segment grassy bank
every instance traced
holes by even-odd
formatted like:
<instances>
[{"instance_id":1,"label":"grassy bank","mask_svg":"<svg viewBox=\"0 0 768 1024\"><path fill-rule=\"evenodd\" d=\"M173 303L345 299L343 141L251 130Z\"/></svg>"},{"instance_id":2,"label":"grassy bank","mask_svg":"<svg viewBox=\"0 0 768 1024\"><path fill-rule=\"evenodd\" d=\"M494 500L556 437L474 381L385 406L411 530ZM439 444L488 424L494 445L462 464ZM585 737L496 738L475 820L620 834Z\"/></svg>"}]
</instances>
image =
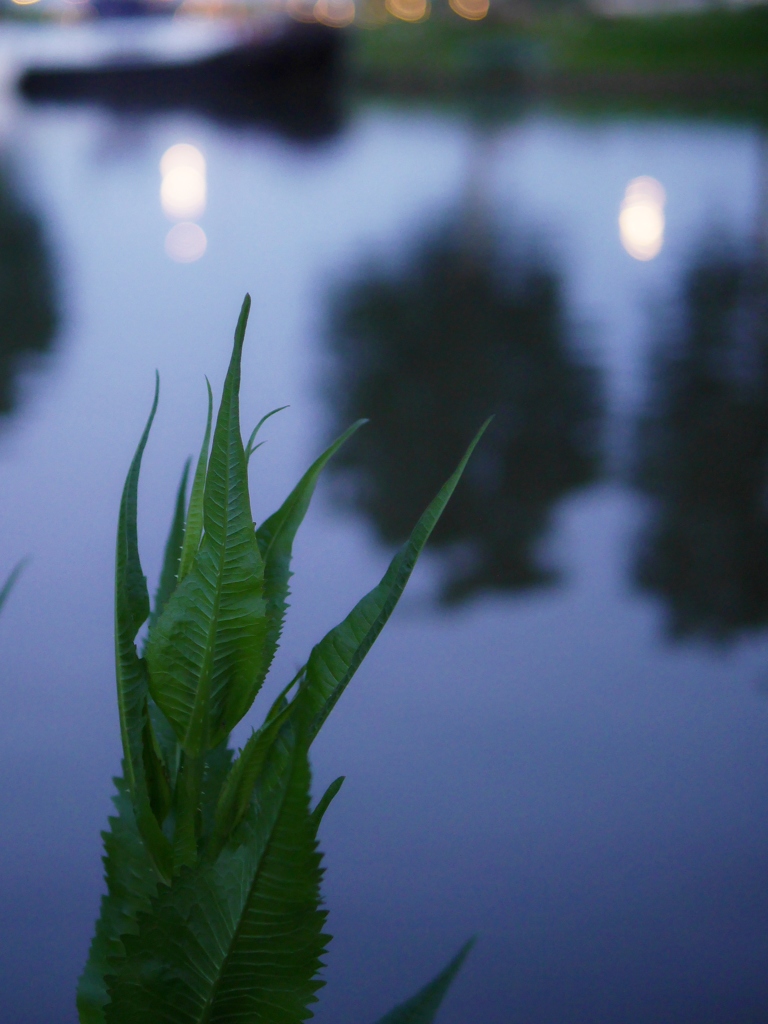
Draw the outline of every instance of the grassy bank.
<instances>
[{"instance_id":1,"label":"grassy bank","mask_svg":"<svg viewBox=\"0 0 768 1024\"><path fill-rule=\"evenodd\" d=\"M651 99L687 95L694 102L765 105L762 96L768 75L768 5L735 11L717 9L694 13L607 18L584 14L550 16L531 23L510 23L492 15L480 22L468 22L436 4L431 19L414 24L390 20L378 28L360 29L354 33L351 65L354 78L367 87L399 90L440 91L484 87L546 92L624 94Z\"/></svg>"}]
</instances>

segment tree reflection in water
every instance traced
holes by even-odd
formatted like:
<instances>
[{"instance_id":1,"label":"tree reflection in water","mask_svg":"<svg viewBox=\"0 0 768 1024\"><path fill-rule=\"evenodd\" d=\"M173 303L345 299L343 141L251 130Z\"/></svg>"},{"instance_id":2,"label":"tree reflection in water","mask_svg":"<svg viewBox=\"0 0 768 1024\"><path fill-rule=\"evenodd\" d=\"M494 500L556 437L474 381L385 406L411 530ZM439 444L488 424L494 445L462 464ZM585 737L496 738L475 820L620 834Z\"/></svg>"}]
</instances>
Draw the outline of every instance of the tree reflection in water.
<instances>
[{"instance_id":1,"label":"tree reflection in water","mask_svg":"<svg viewBox=\"0 0 768 1024\"><path fill-rule=\"evenodd\" d=\"M27 356L46 351L50 346L57 323L52 274L40 227L33 215L20 204L7 175L0 168L0 415L12 412L16 399L15 379Z\"/></svg>"},{"instance_id":2,"label":"tree reflection in water","mask_svg":"<svg viewBox=\"0 0 768 1024\"><path fill-rule=\"evenodd\" d=\"M636 564L636 578L641 587L662 597L667 605L669 632L675 637L696 635L722 641L744 630L768 625L768 277L762 255L754 258L714 245L704 250L685 277L676 328L659 339L652 377L651 400L639 430L637 482L654 500L655 512L643 538Z\"/></svg>"},{"instance_id":3,"label":"tree reflection in water","mask_svg":"<svg viewBox=\"0 0 768 1024\"><path fill-rule=\"evenodd\" d=\"M597 374L569 345L558 273L541 258L505 255L482 218L467 218L426 238L399 272L388 273L377 267L335 295L331 319L331 342L338 366L332 398L338 427L362 415L372 420L336 458L334 471L347 499L371 521L380 540L387 545L402 542L486 416L496 416L435 532L434 543L441 550L444 575L441 599L451 603L483 590L513 590L553 582L558 576L546 563L542 548L553 506L570 491L594 480L599 470L598 436L601 406Z\"/></svg>"}]
</instances>

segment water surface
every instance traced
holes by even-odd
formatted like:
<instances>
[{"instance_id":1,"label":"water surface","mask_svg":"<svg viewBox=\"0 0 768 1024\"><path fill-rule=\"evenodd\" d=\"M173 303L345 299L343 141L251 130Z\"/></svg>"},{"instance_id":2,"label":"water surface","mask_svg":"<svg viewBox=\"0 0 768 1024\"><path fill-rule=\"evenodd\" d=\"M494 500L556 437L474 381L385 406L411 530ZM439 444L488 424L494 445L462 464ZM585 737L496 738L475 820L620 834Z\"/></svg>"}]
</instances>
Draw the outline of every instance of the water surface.
<instances>
[{"instance_id":1,"label":"water surface","mask_svg":"<svg viewBox=\"0 0 768 1024\"><path fill-rule=\"evenodd\" d=\"M154 586L182 460L198 446L205 409L204 373L220 388L239 302L247 289L255 300L244 367L243 428L277 405L291 406L269 423L256 463L252 502L259 520L277 504L335 427L360 411L374 415L368 435L321 488L297 545L292 610L273 685L288 677L320 636L376 581L422 498L488 412L499 414L476 466L397 612L315 745L316 789L342 773L348 778L322 828L332 944L319 1021L371 1021L418 986L472 933L480 940L441 1013L444 1023L757 1022L766 1006L768 810L767 601L751 570L764 558L764 467L762 266L754 238L760 211L761 141L753 125L657 118L580 119L541 109L480 129L460 113L372 104L353 108L344 131L313 146L187 116L120 119L92 110L16 109L4 135L5 178L40 226L59 325L39 354L13 361L14 398L0 434L3 565L29 552L32 560L0 621L4 669L0 700L2 943L0 988L5 1019L25 1024L75 1021L73 993L99 903L100 839L120 758L112 663L112 567L115 519L123 478L151 400L154 369L162 375L161 407L146 456L140 498L140 536L146 572ZM206 208L194 218L208 239L202 259L181 265L166 256L159 161L179 142L196 145L206 160ZM666 191L664 244L656 259L638 262L621 249L617 218L628 181L645 174ZM698 322L696 281L706 270L711 305ZM731 552L722 538L745 537L751 546ZM701 580L722 581L704 601Z\"/></svg>"}]
</instances>

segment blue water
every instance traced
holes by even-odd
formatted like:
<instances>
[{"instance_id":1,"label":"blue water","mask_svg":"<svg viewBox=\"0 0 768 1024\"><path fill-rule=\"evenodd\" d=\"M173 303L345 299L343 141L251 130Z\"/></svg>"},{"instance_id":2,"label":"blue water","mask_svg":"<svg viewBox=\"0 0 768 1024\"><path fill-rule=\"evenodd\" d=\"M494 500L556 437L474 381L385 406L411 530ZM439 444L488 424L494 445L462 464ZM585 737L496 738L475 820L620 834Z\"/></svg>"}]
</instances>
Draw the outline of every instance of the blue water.
<instances>
[{"instance_id":1,"label":"blue water","mask_svg":"<svg viewBox=\"0 0 768 1024\"><path fill-rule=\"evenodd\" d=\"M315 745L316 789L340 773L348 778L322 828L332 943L318 1021L370 1022L425 981L472 933L479 941L440 1015L443 1024L744 1023L765 1020L768 942L767 610L757 597L742 614L703 616L677 638L669 634L674 611L663 587L637 584L638 547L652 526L655 507L633 468L634 425L650 403L654 346L670 326L685 275L713 237L743 247L752 241L760 203L761 149L754 126L646 117L584 120L538 109L480 132L458 112L371 104L354 107L342 134L310 147L255 129L230 129L191 115L117 119L100 111L16 107L2 143L13 186L42 226L56 282L59 326L48 353L17 365L17 400L0 431L1 567L28 553L32 559L0 619L3 681L0 691L0 1002L3 1019L16 1024L67 1024L100 896L100 840L120 755L112 667L112 563L116 513L123 478L150 403L155 367L162 377L161 406L145 460L140 499L140 540L151 587L155 581L180 466L199 443L205 408L204 373L220 388L239 302L247 289L255 300L244 367L243 427L278 404L291 407L270 422L256 462L253 502L258 519L270 512L377 373L340 356L330 324L331 301L363 279L414 281L425 241L473 216L498 250L496 268L544 265L555 280L564 335L554 350L565 381L589 364L600 428L580 475L557 477L549 499L531 503L530 564L541 571L536 585L492 575L455 605L440 603L447 571L471 556L486 527L463 523L425 558L395 616ZM292 609L273 685L288 676L314 643L384 571L391 548L386 487L379 517L366 512L364 450L320 490L296 548ZM163 251L169 224L160 206L160 157L178 141L197 145L207 160L206 253L194 263L174 264ZM649 263L632 260L619 243L617 216L628 180L655 176L667 191L665 247ZM422 482L407 475L421 442L380 431L371 435L416 497ZM416 401L448 404L463 424L462 399L430 394L429 373ZM424 427L441 459L443 420L424 414ZM404 410L405 392L384 390L381 409ZM513 466L550 457L532 441ZM453 356L434 342L434 380ZM501 529L512 515L488 487Z\"/></svg>"}]
</instances>

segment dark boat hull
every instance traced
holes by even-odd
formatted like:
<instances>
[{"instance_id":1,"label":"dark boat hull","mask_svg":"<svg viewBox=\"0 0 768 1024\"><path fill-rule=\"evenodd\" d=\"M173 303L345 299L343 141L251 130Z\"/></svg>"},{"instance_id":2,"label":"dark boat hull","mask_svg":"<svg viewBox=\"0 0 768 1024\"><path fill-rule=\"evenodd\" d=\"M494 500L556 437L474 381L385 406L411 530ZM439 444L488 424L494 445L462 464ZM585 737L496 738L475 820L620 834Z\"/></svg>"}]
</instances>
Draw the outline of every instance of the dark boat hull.
<instances>
[{"instance_id":1,"label":"dark boat hull","mask_svg":"<svg viewBox=\"0 0 768 1024\"><path fill-rule=\"evenodd\" d=\"M185 63L162 65L140 63L112 65L86 69L30 70L21 79L20 90L27 99L38 102L91 103L122 113L140 113L180 109L194 110L227 122L263 124L289 137L311 141L332 135L340 128L341 118L338 90L343 48L343 33L323 26L295 23L274 39L238 47L214 56Z\"/></svg>"}]
</instances>

